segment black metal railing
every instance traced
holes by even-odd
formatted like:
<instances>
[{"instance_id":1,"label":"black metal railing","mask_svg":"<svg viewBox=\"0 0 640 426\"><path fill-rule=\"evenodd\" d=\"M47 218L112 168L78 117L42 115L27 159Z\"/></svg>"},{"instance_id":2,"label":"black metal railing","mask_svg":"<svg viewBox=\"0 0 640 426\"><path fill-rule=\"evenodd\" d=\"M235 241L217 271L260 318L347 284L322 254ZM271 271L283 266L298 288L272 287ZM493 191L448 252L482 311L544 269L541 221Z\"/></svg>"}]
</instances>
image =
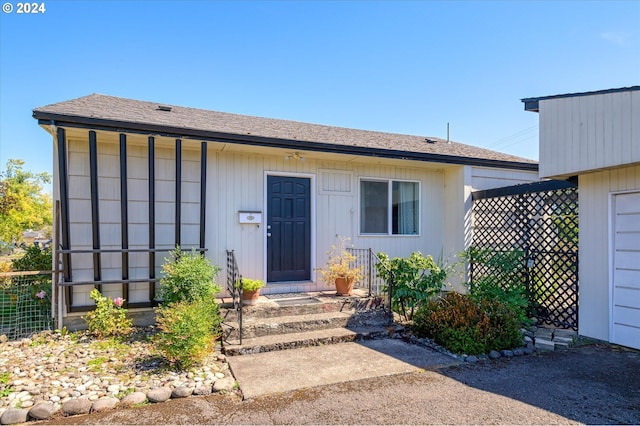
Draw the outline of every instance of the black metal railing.
<instances>
[{"instance_id":1,"label":"black metal railing","mask_svg":"<svg viewBox=\"0 0 640 426\"><path fill-rule=\"evenodd\" d=\"M362 280L356 283L356 287L362 287L367 288L369 296L383 296L385 299L385 304L392 318L391 303L394 289L393 282L393 272L385 266L375 252L370 248L363 249L359 248L347 248L348 252L355 256L353 266L362 268L363 277ZM377 265L387 269L390 279L386 280L380 276Z\"/></svg>"},{"instance_id":2,"label":"black metal railing","mask_svg":"<svg viewBox=\"0 0 640 426\"><path fill-rule=\"evenodd\" d=\"M233 249L232 251L226 250L227 260L226 264L227 268L227 279L226 285L228 293L232 303L232 307L235 311L237 315L239 342L241 345L242 343L243 332L242 327L242 275L240 274Z\"/></svg>"}]
</instances>

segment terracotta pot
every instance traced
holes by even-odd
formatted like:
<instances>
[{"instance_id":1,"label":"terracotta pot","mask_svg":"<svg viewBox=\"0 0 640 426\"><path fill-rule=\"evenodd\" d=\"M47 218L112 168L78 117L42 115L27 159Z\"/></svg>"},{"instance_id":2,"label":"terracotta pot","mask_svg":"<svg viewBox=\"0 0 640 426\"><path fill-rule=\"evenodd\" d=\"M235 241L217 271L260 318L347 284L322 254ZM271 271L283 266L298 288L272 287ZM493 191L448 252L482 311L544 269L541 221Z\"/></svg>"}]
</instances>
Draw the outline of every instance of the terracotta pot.
<instances>
[{"instance_id":1,"label":"terracotta pot","mask_svg":"<svg viewBox=\"0 0 640 426\"><path fill-rule=\"evenodd\" d=\"M242 297L244 306L245 305L254 305L257 301L260 295L260 289L253 291L251 291L243 290Z\"/></svg>"},{"instance_id":2,"label":"terracotta pot","mask_svg":"<svg viewBox=\"0 0 640 426\"><path fill-rule=\"evenodd\" d=\"M347 279L343 277L339 277L335 279L335 284L337 293L336 294L340 296L350 296L352 293L354 285L354 278Z\"/></svg>"}]
</instances>

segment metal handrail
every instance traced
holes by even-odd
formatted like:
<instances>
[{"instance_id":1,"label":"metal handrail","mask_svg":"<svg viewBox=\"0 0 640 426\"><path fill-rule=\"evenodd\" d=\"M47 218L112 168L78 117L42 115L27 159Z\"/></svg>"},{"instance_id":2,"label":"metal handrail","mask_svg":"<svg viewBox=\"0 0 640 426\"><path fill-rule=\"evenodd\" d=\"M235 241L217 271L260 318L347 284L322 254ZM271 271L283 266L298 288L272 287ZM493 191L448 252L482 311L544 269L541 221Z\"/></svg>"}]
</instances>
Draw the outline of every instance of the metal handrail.
<instances>
[{"instance_id":1,"label":"metal handrail","mask_svg":"<svg viewBox=\"0 0 640 426\"><path fill-rule=\"evenodd\" d=\"M388 313L390 317L390 322L393 322L393 312L392 305L394 285L394 275L392 270L384 264L378 256L374 251L370 249L372 258L376 260L376 265L382 265L386 270L389 274L389 278L387 281L387 299Z\"/></svg>"},{"instance_id":2,"label":"metal handrail","mask_svg":"<svg viewBox=\"0 0 640 426\"><path fill-rule=\"evenodd\" d=\"M235 257L234 250L226 250L227 258L227 290L232 300L232 305L237 315L239 331L239 343L242 344L243 333L242 320L242 306L243 280L238 267Z\"/></svg>"},{"instance_id":3,"label":"metal handrail","mask_svg":"<svg viewBox=\"0 0 640 426\"><path fill-rule=\"evenodd\" d=\"M373 295L378 296L383 294L383 287L374 283L374 278L383 279L377 275L376 264L384 265L383 266L389 274L389 278L386 282L387 290L385 296L386 300L385 304L390 309L388 309L391 319L393 318L391 301L392 301L394 286L394 278L393 273L381 260L377 255L372 248L363 249L353 248L347 248L347 250L356 257L356 266L362 266L366 271L365 278L367 278L367 284L369 296Z\"/></svg>"}]
</instances>

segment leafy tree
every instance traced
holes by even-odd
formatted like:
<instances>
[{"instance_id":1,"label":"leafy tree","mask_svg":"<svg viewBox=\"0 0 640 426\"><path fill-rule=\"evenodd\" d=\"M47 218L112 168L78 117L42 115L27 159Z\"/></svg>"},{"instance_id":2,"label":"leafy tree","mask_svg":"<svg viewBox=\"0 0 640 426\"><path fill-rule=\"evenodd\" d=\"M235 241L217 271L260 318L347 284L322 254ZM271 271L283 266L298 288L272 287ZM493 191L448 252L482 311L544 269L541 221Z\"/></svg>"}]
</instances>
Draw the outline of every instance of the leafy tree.
<instances>
[{"instance_id":1,"label":"leafy tree","mask_svg":"<svg viewBox=\"0 0 640 426\"><path fill-rule=\"evenodd\" d=\"M0 239L7 242L14 241L21 241L22 233L28 229L39 229L52 224L52 201L50 195L43 193L42 185L51 182L51 177L47 172L37 173L23 170L24 160L9 159L6 165L6 171L0 173Z\"/></svg>"}]
</instances>

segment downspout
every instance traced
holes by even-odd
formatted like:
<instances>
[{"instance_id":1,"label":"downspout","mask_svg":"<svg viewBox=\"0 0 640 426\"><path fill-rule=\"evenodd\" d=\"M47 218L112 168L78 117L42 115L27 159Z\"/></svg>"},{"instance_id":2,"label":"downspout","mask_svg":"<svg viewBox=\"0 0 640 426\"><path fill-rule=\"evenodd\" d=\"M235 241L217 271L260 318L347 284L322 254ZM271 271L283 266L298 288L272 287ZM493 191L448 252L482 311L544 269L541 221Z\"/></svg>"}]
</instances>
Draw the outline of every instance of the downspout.
<instances>
[{"instance_id":1,"label":"downspout","mask_svg":"<svg viewBox=\"0 0 640 426\"><path fill-rule=\"evenodd\" d=\"M53 216L55 222L52 228L53 234L52 255L52 300L56 303L52 303L51 312L54 319L54 328L61 328L63 321L63 293L58 286L59 276L58 271L59 267L58 256L57 254L58 250L57 242L59 238L59 231L58 224L59 218L55 210ZM55 120L51 120L50 126L50 130L54 143L54 152L57 155L58 150L55 148L57 143L57 128ZM59 171L57 168L57 162L54 157L53 171L58 171L58 173L54 173L53 188L56 187L55 175L57 175L59 180ZM54 206L59 206L59 203L54 203Z\"/></svg>"}]
</instances>

